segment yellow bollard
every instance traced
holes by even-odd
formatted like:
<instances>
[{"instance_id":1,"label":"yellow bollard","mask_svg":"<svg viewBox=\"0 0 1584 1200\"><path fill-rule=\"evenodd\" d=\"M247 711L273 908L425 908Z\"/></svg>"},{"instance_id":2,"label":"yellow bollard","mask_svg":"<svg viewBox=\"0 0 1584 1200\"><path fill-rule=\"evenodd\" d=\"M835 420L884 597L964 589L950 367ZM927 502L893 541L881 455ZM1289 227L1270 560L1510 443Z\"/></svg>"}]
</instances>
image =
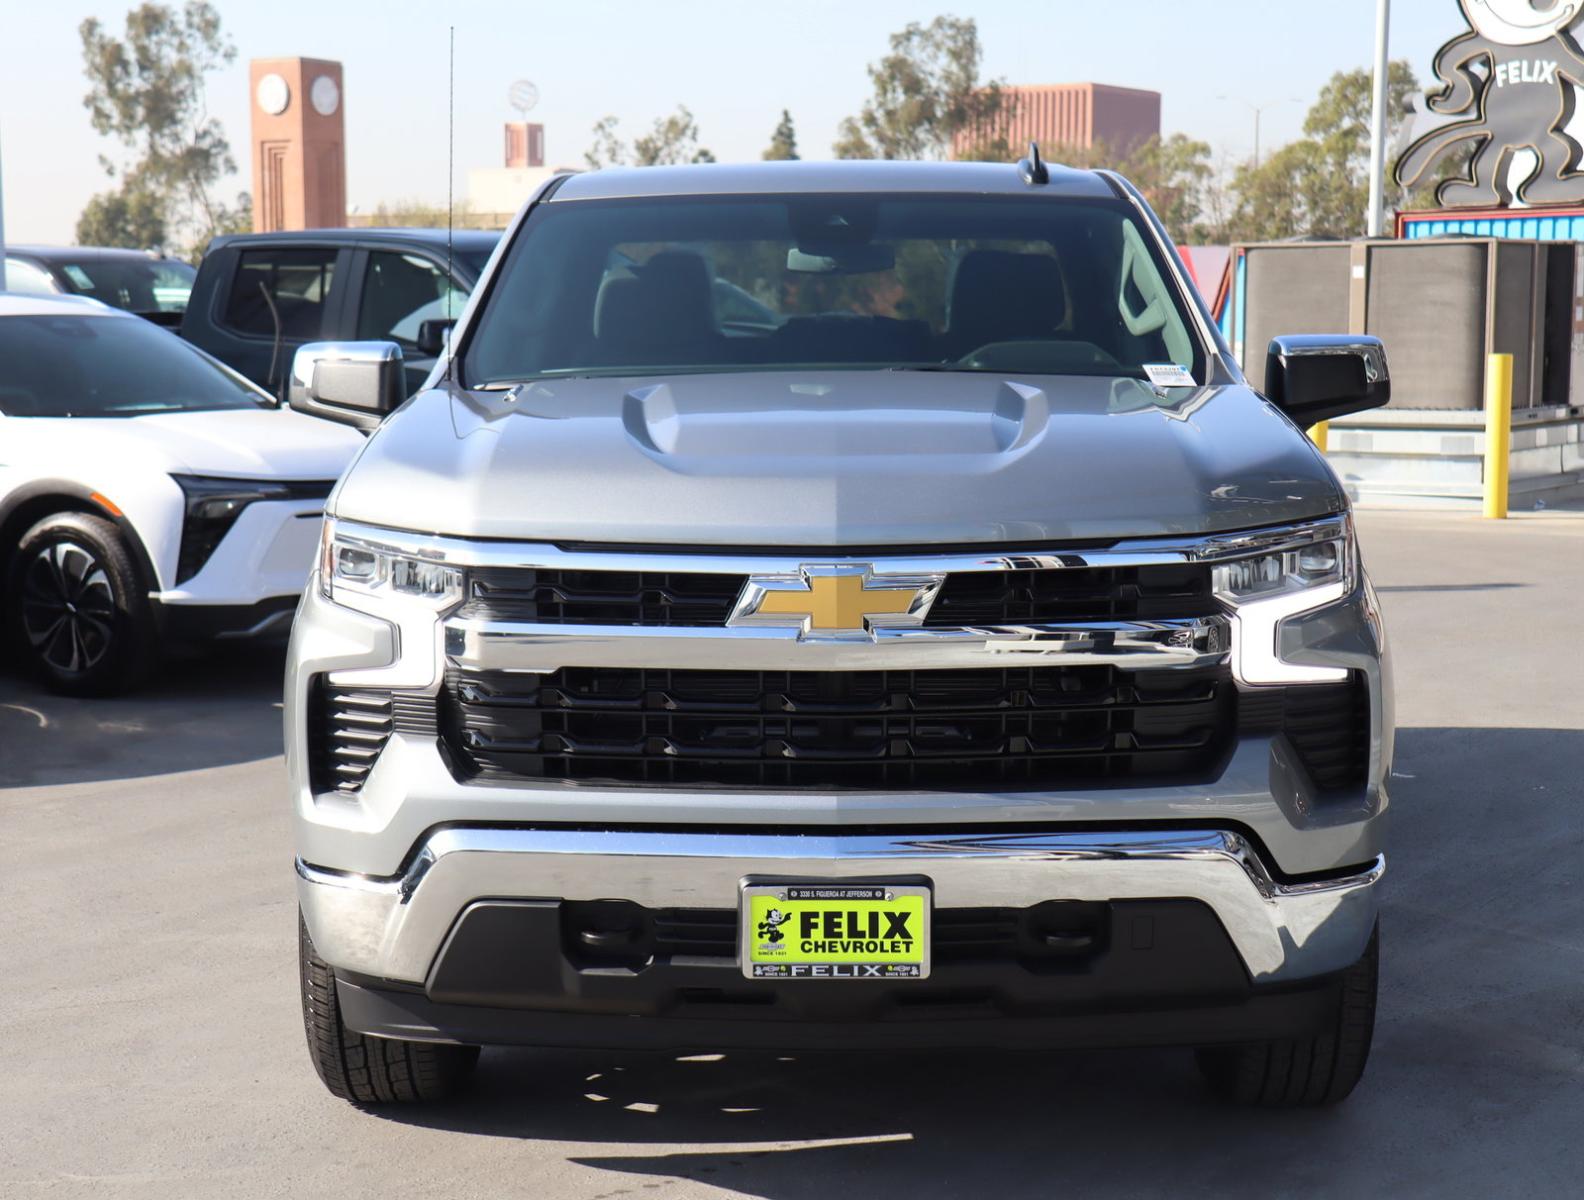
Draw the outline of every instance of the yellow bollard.
<instances>
[{"instance_id":1,"label":"yellow bollard","mask_svg":"<svg viewBox=\"0 0 1584 1200\"><path fill-rule=\"evenodd\" d=\"M1508 516L1510 457L1512 421L1513 361L1512 354L1491 354L1487 363L1485 403L1486 417L1486 444L1484 474L1484 516L1488 519L1505 520Z\"/></svg>"},{"instance_id":2,"label":"yellow bollard","mask_svg":"<svg viewBox=\"0 0 1584 1200\"><path fill-rule=\"evenodd\" d=\"M1326 454L1328 450L1329 422L1320 422L1308 429L1308 435L1317 448L1322 454Z\"/></svg>"}]
</instances>

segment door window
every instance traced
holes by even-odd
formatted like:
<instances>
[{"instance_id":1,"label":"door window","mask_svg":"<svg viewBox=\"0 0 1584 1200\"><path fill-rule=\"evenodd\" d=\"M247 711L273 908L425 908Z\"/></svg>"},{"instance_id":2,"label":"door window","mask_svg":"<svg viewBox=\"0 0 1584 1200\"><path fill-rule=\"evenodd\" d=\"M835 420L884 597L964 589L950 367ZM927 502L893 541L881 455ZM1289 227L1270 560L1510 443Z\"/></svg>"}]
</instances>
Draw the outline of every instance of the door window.
<instances>
[{"instance_id":1,"label":"door window","mask_svg":"<svg viewBox=\"0 0 1584 1200\"><path fill-rule=\"evenodd\" d=\"M443 268L422 255L387 251L370 251L362 292L357 327L358 340L393 340L407 349L415 348L421 322L432 319L456 319L465 305L468 292L446 278Z\"/></svg>"},{"instance_id":2,"label":"door window","mask_svg":"<svg viewBox=\"0 0 1584 1200\"><path fill-rule=\"evenodd\" d=\"M275 318L277 313L283 339L305 341L322 337L326 302L330 294L338 251L333 248L269 249L242 251L222 320L233 331L272 339L276 330Z\"/></svg>"}]
</instances>

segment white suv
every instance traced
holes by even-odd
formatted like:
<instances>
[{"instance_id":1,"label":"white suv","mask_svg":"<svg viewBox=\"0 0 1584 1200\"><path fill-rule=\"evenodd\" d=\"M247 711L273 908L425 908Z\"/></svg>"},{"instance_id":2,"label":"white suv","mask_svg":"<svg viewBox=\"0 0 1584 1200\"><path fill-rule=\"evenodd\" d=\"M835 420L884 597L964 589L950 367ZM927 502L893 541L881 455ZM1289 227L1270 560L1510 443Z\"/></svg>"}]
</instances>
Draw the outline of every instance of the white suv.
<instances>
[{"instance_id":1,"label":"white suv","mask_svg":"<svg viewBox=\"0 0 1584 1200\"><path fill-rule=\"evenodd\" d=\"M269 395L168 331L93 301L0 294L0 573L7 652L60 692L96 695L123 690L147 674L163 642L284 635L314 558L323 502L364 439L352 430L279 408Z\"/></svg>"}]
</instances>

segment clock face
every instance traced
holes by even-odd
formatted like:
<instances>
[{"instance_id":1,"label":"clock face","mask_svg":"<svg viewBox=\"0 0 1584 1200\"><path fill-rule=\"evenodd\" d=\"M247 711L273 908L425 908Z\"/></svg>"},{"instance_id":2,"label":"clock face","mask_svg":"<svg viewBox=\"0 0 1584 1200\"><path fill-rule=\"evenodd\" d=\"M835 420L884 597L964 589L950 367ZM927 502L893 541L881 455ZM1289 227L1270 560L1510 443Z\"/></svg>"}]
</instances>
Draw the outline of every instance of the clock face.
<instances>
[{"instance_id":1,"label":"clock face","mask_svg":"<svg viewBox=\"0 0 1584 1200\"><path fill-rule=\"evenodd\" d=\"M263 111L271 115L279 115L285 111L289 105L291 96L289 85L281 75L271 72L260 79L256 89L256 101Z\"/></svg>"},{"instance_id":2,"label":"clock face","mask_svg":"<svg viewBox=\"0 0 1584 1200\"><path fill-rule=\"evenodd\" d=\"M315 111L322 116L331 116L338 110L340 99L340 90L334 79L326 75L321 75L314 80L310 89L310 100Z\"/></svg>"}]
</instances>

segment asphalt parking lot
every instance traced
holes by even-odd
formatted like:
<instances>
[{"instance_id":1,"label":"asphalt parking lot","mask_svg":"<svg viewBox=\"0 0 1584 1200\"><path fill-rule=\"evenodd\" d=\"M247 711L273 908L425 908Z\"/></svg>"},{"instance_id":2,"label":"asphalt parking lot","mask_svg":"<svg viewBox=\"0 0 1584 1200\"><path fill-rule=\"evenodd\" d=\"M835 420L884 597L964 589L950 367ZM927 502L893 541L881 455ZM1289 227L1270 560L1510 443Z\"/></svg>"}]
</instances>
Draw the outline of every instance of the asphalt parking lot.
<instances>
[{"instance_id":1,"label":"asphalt parking lot","mask_svg":"<svg viewBox=\"0 0 1584 1200\"><path fill-rule=\"evenodd\" d=\"M1397 665L1399 737L1383 946L1383 1001L1372 1066L1355 1098L1337 1111L1271 1115L1218 1108L1203 1095L1189 1055L1175 1052L835 1057L752 1055L695 1059L586 1052L487 1051L468 1097L427 1110L367 1114L328 1097L308 1064L297 1006L293 880L280 757L278 653L237 654L173 665L151 692L121 701L69 702L0 676L0 1195L123 1197L753 1197L812 1200L841 1196L1576 1196L1584 1155L1584 660L1576 627L1584 584L1584 517L1544 514L1496 526L1463 514L1365 513L1364 546L1391 623Z\"/></svg>"}]
</instances>

